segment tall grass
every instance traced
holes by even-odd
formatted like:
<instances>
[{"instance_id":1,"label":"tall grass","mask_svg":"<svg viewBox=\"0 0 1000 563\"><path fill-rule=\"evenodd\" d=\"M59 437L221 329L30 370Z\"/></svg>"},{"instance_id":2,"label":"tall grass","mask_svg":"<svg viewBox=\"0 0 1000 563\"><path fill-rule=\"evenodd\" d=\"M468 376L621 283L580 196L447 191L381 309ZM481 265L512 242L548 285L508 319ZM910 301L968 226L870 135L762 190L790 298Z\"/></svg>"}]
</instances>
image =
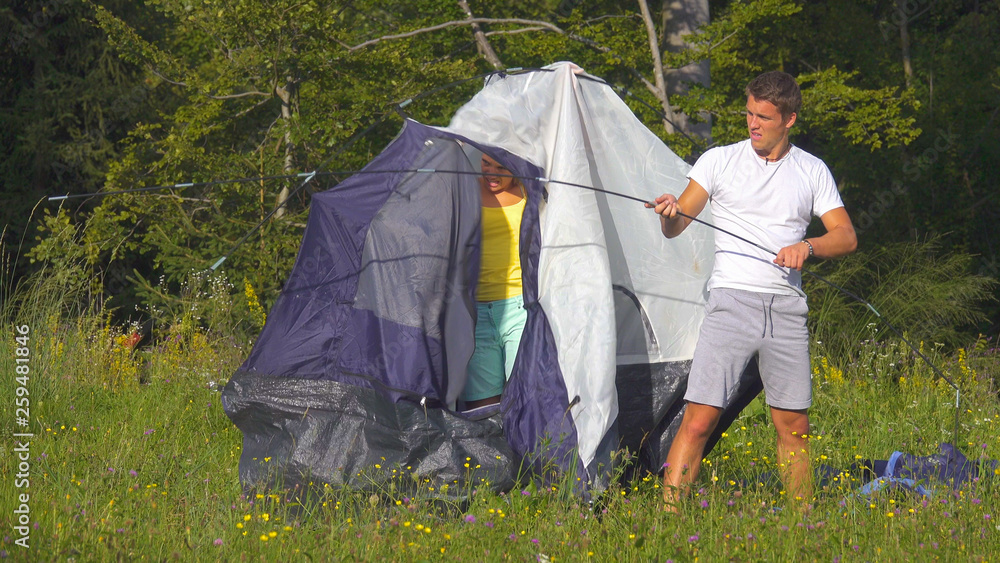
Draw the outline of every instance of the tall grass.
<instances>
[{"instance_id":1,"label":"tall grass","mask_svg":"<svg viewBox=\"0 0 1000 563\"><path fill-rule=\"evenodd\" d=\"M891 338L872 340L863 325L846 355L832 355L822 350L814 357L811 456L814 465L831 469L813 499L789 500L776 477L774 436L765 405L759 398L747 408L705 460L696 490L679 516L662 512L660 476L647 474L616 482L592 504L571 493L573 483L556 481L543 486L527 480L506 495L472 489L464 503L443 504L433 490L438 484L366 492L316 485L307 491L243 491L237 476L242 437L223 413L217 383L235 369L250 350L236 319L255 314L248 300L234 298L225 307L213 291L235 291L225 280L193 282L189 303L157 312L149 341L141 351L126 345L134 326L116 326L105 311L75 307L67 289L40 277L2 311L8 336L0 340L1 389L15 388L13 323L31 325L30 510L30 549L16 545L14 510L24 489L15 486L17 463L12 439L0 441L0 521L4 526L0 555L19 561L198 560L568 560L685 561L702 560L992 560L1000 550L1000 476L991 469L959 489L931 482L936 494L927 498L891 489L868 497L857 492L865 479L850 467L864 459L886 459L896 450L927 456L954 435L954 392L905 346ZM924 353L962 389L958 447L972 460L1000 460L1000 358L994 341L983 338L952 349L926 342ZM16 432L13 408L3 408L1 427ZM201 300L214 300L219 308L202 307ZM406 470L374 466L370 472Z\"/></svg>"},{"instance_id":2,"label":"tall grass","mask_svg":"<svg viewBox=\"0 0 1000 563\"><path fill-rule=\"evenodd\" d=\"M971 256L963 253L942 252L936 240L932 239L921 243L895 243L858 253L824 265L819 272L832 282L860 296L873 304L886 320L905 333L908 339L942 344L952 349L963 344L977 323L986 321L981 304L995 300L996 279L970 273ZM838 357L854 354L857 343L869 339L879 340L890 332L870 310L827 284L806 276L806 291L809 296L811 332L829 354Z\"/></svg>"},{"instance_id":3,"label":"tall grass","mask_svg":"<svg viewBox=\"0 0 1000 563\"><path fill-rule=\"evenodd\" d=\"M853 473L834 474L816 494L811 512L801 513L772 478L776 473L773 433L763 403L753 402L705 461L699 488L679 517L660 512L660 477L642 474L633 481L615 483L593 506L568 493L568 482L539 487L526 484L504 495L475 491L467 505L442 505L433 490L382 491L378 494L319 486L303 494L245 494L237 480L241 435L222 413L218 394L200 373L177 369L171 377L154 377L146 384L115 388L56 376L33 397L31 457L31 549L14 546L9 524L1 549L17 560L103 561L120 559L243 560L398 560L457 559L481 561L538 559L543 553L549 560L767 560L900 559L989 560L998 552L999 477L991 474L956 491L943 487L930 499L891 491L869 497L858 494L861 478ZM897 352L879 349L841 370L817 360L811 455L815 464L845 470L860 459L886 459L896 450L927 456L952 435L953 394L917 365L896 381L878 372L890 368ZM998 371L996 350L987 349L937 358L939 365L964 383L959 446L971 458L1000 459L1000 409L990 377ZM11 518L15 496L10 442L6 442L0 493L3 519ZM11 349L2 347L5 368Z\"/></svg>"}]
</instances>

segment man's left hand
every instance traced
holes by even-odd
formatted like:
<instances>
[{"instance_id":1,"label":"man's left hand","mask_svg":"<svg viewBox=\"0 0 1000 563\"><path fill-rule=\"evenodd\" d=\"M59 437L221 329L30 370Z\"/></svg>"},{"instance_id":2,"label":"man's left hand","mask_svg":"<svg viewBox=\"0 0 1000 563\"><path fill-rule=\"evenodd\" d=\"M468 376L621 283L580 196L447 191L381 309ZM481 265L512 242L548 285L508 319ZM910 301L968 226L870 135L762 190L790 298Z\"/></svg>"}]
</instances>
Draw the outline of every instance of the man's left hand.
<instances>
[{"instance_id":1,"label":"man's left hand","mask_svg":"<svg viewBox=\"0 0 1000 563\"><path fill-rule=\"evenodd\" d=\"M778 252L776 257L773 262L780 266L801 271L804 264L809 255L809 246L803 241L783 248Z\"/></svg>"}]
</instances>

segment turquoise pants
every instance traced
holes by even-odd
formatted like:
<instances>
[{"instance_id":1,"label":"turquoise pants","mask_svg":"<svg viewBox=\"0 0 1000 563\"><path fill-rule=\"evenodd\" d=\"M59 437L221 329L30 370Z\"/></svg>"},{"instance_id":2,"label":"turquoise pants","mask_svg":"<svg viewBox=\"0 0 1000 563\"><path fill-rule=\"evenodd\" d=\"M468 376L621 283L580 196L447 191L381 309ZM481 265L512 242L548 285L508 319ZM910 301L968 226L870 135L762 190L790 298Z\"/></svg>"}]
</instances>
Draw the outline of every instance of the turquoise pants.
<instances>
[{"instance_id":1,"label":"turquoise pants","mask_svg":"<svg viewBox=\"0 0 1000 563\"><path fill-rule=\"evenodd\" d=\"M510 377L526 320L526 313L521 295L503 300L477 303L477 318L475 332L475 349L468 366L468 379L461 397L462 401L473 401L501 395L505 383Z\"/></svg>"}]
</instances>

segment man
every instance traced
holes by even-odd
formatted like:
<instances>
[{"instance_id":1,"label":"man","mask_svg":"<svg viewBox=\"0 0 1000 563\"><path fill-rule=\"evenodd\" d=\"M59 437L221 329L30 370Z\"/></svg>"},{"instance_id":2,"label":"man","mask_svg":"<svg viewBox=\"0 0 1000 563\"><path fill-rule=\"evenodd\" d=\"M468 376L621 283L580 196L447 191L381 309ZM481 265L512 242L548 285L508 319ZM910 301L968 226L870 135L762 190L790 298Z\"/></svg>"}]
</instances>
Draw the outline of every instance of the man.
<instances>
[{"instance_id":1,"label":"man","mask_svg":"<svg viewBox=\"0 0 1000 563\"><path fill-rule=\"evenodd\" d=\"M668 510L677 511L677 503L697 476L706 443L726 406L733 400L739 379L749 360L757 354L766 398L777 434L777 457L785 487L792 498L811 499L813 481L808 452L808 409L811 399L806 300L801 288L801 270L808 257L831 258L853 253L857 244L855 232L828 167L819 159L790 144L788 135L802 103L799 87L792 76L775 70L756 77L747 87L746 115L749 139L735 144L711 149L699 159L689 173L689 183L679 198L666 193L647 205L660 215L662 233L670 239L681 234L693 218L710 202L716 226L777 252L769 253L722 232L716 234L715 266L708 285L710 293L685 396L687 408L668 455L664 477L664 497ZM823 236L805 239L806 229L813 215L820 217L826 231Z\"/></svg>"}]
</instances>

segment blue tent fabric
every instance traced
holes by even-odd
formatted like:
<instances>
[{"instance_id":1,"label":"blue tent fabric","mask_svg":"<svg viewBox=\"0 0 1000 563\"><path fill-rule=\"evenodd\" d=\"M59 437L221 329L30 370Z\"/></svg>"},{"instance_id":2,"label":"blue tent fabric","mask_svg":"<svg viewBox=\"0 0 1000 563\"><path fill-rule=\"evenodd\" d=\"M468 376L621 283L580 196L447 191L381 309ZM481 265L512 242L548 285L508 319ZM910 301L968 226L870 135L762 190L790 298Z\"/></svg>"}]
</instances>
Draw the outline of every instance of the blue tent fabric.
<instances>
[{"instance_id":1,"label":"blue tent fabric","mask_svg":"<svg viewBox=\"0 0 1000 563\"><path fill-rule=\"evenodd\" d=\"M287 483L321 478L324 482L368 485L374 464L391 468L390 458L419 475L465 487L464 473L443 469L478 465L477 481L487 474L492 487L504 487L523 455L542 461L557 456L568 468L576 445L569 405L544 312L537 306L538 202L545 197L538 181L524 180L529 196L522 223L522 261L527 322L522 346L498 416L472 421L450 410L465 383L466 365L474 347L474 292L478 274L480 202L476 174L458 141L474 146L472 141L409 121L397 139L361 172L332 189L315 195L296 264L251 353L223 391L224 408L245 435L240 477L245 483L273 481L278 474ZM517 175L539 177L537 168L496 148L489 151ZM427 435L427 424L437 425L450 446L428 447L424 441L399 441L399 434ZM541 434L558 437L533 458ZM358 459L369 463L368 474L356 483ZM474 449L458 436L480 436L485 443ZM364 413L384 413L367 423L352 418ZM415 412L434 413L436 421L413 419ZM360 450L381 455L332 455ZM438 173L412 172L423 169L446 171Z\"/></svg>"},{"instance_id":2,"label":"blue tent fabric","mask_svg":"<svg viewBox=\"0 0 1000 563\"><path fill-rule=\"evenodd\" d=\"M887 489L902 489L924 496L931 496L942 487L957 489L972 482L981 475L991 476L1000 466L996 460L971 461L951 443L941 443L938 453L926 456L919 456L899 451L894 451L886 462L869 462L864 465L872 470L876 477L868 482L859 489L860 494L868 496Z\"/></svg>"},{"instance_id":3,"label":"blue tent fabric","mask_svg":"<svg viewBox=\"0 0 1000 563\"><path fill-rule=\"evenodd\" d=\"M446 373L464 374L464 369L448 370L452 365L463 366L472 351L470 342L446 342L440 338L444 325L454 325L455 332L472 331L474 272L479 205L473 172L463 153L453 142L424 146L427 136L417 124L407 127L394 143L364 169L390 172L354 175L334 189L315 194L298 258L286 285L252 351L240 371L348 382L363 387L384 389L395 401L404 396L444 403L448 401ZM432 168L467 171L469 175L432 175L398 171Z\"/></svg>"}]
</instances>

